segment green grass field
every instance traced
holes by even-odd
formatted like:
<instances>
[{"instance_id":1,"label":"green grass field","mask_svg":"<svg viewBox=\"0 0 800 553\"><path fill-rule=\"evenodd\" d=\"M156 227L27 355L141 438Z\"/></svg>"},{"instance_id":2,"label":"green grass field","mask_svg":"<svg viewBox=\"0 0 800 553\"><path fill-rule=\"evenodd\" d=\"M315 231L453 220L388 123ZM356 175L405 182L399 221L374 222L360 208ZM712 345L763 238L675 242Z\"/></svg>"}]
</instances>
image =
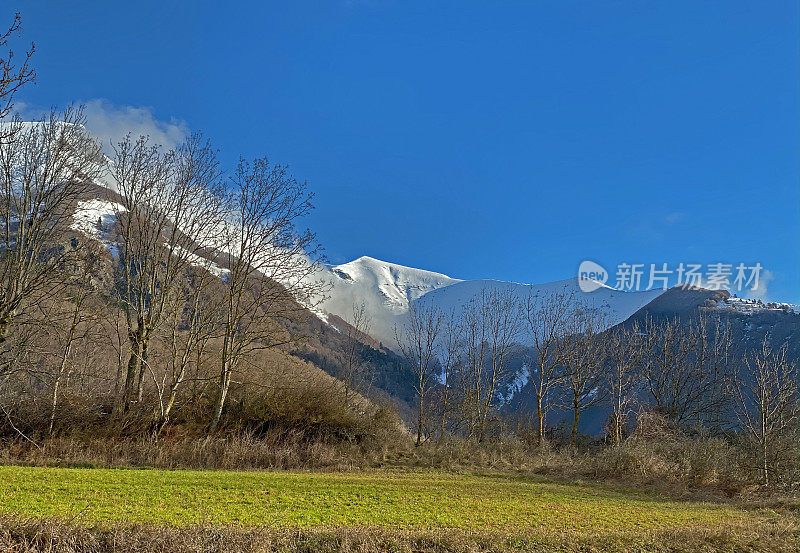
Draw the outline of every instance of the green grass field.
<instances>
[{"instance_id":1,"label":"green grass field","mask_svg":"<svg viewBox=\"0 0 800 553\"><path fill-rule=\"evenodd\" d=\"M113 526L122 523L146 523L174 527L194 526L267 527L276 529L397 528L411 531L464 530L547 537L560 536L623 536L629 539L664 531L711 533L730 536L733 544L753 539L740 537L776 525L792 531L789 517L765 510L752 510L732 504L672 500L608 485L588 484L563 484L528 478L498 475L465 475L431 471L327 473L237 472L49 468L0 466L0 514L33 519L54 517L83 525Z\"/></svg>"},{"instance_id":2,"label":"green grass field","mask_svg":"<svg viewBox=\"0 0 800 553\"><path fill-rule=\"evenodd\" d=\"M177 526L199 523L233 525L287 527L338 526L387 526L409 528L515 528L606 529L678 527L689 524L714 524L751 518L754 514L730 506L660 499L640 493L593 485L566 485L505 476L455 475L435 472L389 473L248 473L230 472L0 467L0 512L43 517L58 517L95 522L121 521L162 523Z\"/></svg>"}]
</instances>

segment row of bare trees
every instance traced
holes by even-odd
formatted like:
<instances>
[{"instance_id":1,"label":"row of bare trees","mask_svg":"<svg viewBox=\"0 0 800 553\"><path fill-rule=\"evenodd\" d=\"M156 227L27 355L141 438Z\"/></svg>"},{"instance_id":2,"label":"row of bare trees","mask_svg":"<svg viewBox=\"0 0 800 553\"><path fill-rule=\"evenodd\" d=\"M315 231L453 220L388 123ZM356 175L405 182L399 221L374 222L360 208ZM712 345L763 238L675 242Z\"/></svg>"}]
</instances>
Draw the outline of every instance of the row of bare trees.
<instances>
[{"instance_id":1,"label":"row of bare trees","mask_svg":"<svg viewBox=\"0 0 800 553\"><path fill-rule=\"evenodd\" d=\"M146 372L153 373L147 349L153 333L166 330L169 335L169 371L160 370L162 381L155 380L159 401L159 429L167 423L178 393L193 365L195 374L207 363L217 363L218 380L210 431L218 428L235 372L257 352L281 346L296 338L287 334L283 320L299 315L314 300L321 284L314 280L313 233L295 230L295 222L311 210L311 196L304 185L291 177L283 166L272 164L266 159L240 162L229 179L223 181L213 148L197 134L176 149L167 152L144 139L125 140L116 146L111 175L121 201L114 203L120 256L115 266L116 297L126 317L129 355L117 408L125 412L142 399Z\"/></svg>"},{"instance_id":2,"label":"row of bare trees","mask_svg":"<svg viewBox=\"0 0 800 553\"><path fill-rule=\"evenodd\" d=\"M764 481L768 479L769 458L778 444L778 437L798 421L797 368L786 360L786 348L772 349L767 338L757 354L737 355L730 326L714 315L702 314L691 320L649 318L611 327L603 311L586 304L565 289L517 297L511 289L486 288L458 312L444 313L421 302L412 304L406 324L397 330L398 347L414 372L417 397L417 444L430 435L452 433L481 441L487 437L490 422L497 420L511 393L519 391L519 374L526 374L525 392L538 441L544 440L553 410L571 414L571 443L576 443L582 414L596 406L608 412L608 435L613 444L620 445L637 411L657 411L678 428L741 433L759 447Z\"/></svg>"},{"instance_id":3,"label":"row of bare trees","mask_svg":"<svg viewBox=\"0 0 800 553\"><path fill-rule=\"evenodd\" d=\"M413 386L417 395L417 444L421 443L426 432L427 410L426 397L435 389L441 401L439 435L444 435L446 429L454 425L470 438L482 440L486 437L488 428L504 398L504 391L513 375L512 364L514 357L519 351L519 340L523 315L515 296L511 292L495 289L484 289L459 312L444 313L423 303L412 303L406 323L396 330L396 338L400 351L414 374Z\"/></svg>"},{"instance_id":4,"label":"row of bare trees","mask_svg":"<svg viewBox=\"0 0 800 553\"><path fill-rule=\"evenodd\" d=\"M280 321L302 312L317 296L320 284L314 280L313 234L295 231L293 223L311 210L310 193L281 167L263 159L240 162L230 179L223 179L211 144L195 134L174 150L165 150L145 138L127 138L115 146L112 162L106 163L99 146L83 128L81 109L70 109L59 117L54 113L34 124L11 121L13 131L0 151L0 183L3 189L0 217L3 223L0 310L0 340L4 345L2 374L31 367L25 360L26 327L34 335L48 317L45 307L67 298L74 302L75 311L68 335L76 336L88 316L84 299L88 293L106 294L125 319L114 323L117 332L127 339L119 343L120 370L115 385L114 414L122 419L133 408L141 405L148 380L158 394L158 429L166 424L187 374L215 362L218 367L217 397L210 429L218 427L234 372L251 353L285 344L291 340ZM80 278L92 250L73 226L74 217L87 203L114 211L110 228L100 219L96 231L110 248L110 290L102 290L102 284ZM74 341L70 338L53 384L53 419L60 384ZM155 363L150 352L154 338L169 355ZM92 187L101 177L111 186L108 192Z\"/></svg>"},{"instance_id":5,"label":"row of bare trees","mask_svg":"<svg viewBox=\"0 0 800 553\"><path fill-rule=\"evenodd\" d=\"M111 147L110 159L103 155L102 146L87 132L81 107L51 112L35 123L25 123L12 114L15 93L35 76L29 64L32 46L18 64L8 42L19 29L19 16L0 40L0 115L0 363L0 387L19 389L26 378L32 388L51 388L49 432L56 426L60 400L66 382L75 380L75 368L82 356L94 370L93 383L113 395L111 418L120 421L152 410L156 434L168 423L184 386L191 380L215 392L208 428L218 428L235 374L262 352L291 342L284 320L297 316L320 297L322 283L315 279L317 251L312 233L294 226L312 209L312 194L282 166L264 159L242 160L227 176L223 174L213 146L200 135L192 135L172 150L151 142L148 137L128 137ZM109 346L116 348L117 372L111 379L101 365L107 364Z\"/></svg>"}]
</instances>

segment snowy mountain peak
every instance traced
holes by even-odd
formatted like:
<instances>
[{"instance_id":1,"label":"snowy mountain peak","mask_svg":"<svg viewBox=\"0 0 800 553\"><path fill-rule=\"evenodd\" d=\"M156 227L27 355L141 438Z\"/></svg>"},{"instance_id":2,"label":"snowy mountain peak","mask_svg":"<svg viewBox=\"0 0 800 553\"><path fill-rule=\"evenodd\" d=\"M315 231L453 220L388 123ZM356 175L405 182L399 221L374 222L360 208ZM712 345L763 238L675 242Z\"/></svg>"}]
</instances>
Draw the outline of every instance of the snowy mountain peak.
<instances>
[{"instance_id":1,"label":"snowy mountain peak","mask_svg":"<svg viewBox=\"0 0 800 553\"><path fill-rule=\"evenodd\" d=\"M364 303L381 304L392 312L401 313L407 311L409 303L433 290L454 284L461 281L439 273L404 266L379 260L365 255L356 260L328 268L333 276L331 282L334 289L332 296L357 294Z\"/></svg>"},{"instance_id":2,"label":"snowy mountain peak","mask_svg":"<svg viewBox=\"0 0 800 553\"><path fill-rule=\"evenodd\" d=\"M434 306L445 312L458 311L485 289L507 289L522 299L531 295L544 297L563 292L574 302L597 308L607 315L609 325L617 324L663 293L663 289L643 292L622 292L603 285L589 294L582 292L577 277L544 284L534 285L486 279L472 280L461 280L439 273L404 266L364 256L348 263L326 267L327 279L332 287L321 307L325 311L351 321L354 307L363 303L371 323L370 335L390 346L394 343L395 327L403 325L411 303L422 302Z\"/></svg>"},{"instance_id":3,"label":"snowy mountain peak","mask_svg":"<svg viewBox=\"0 0 800 553\"><path fill-rule=\"evenodd\" d=\"M404 266L365 256L344 264L326 267L323 272L330 285L327 297L320 307L326 312L340 316L348 322L352 321L354 307L363 304L370 323L370 334L384 343L391 344L394 340L395 327L402 324L412 302L432 291L450 286L461 281L439 273Z\"/></svg>"},{"instance_id":4,"label":"snowy mountain peak","mask_svg":"<svg viewBox=\"0 0 800 553\"><path fill-rule=\"evenodd\" d=\"M381 260L367 256L362 256L347 263L336 266L337 268L360 267L368 271L379 271L388 269L397 274L402 274L407 275L411 278L424 279L430 278L448 281L458 281L458 279L454 279L446 275L426 270L414 268Z\"/></svg>"}]
</instances>

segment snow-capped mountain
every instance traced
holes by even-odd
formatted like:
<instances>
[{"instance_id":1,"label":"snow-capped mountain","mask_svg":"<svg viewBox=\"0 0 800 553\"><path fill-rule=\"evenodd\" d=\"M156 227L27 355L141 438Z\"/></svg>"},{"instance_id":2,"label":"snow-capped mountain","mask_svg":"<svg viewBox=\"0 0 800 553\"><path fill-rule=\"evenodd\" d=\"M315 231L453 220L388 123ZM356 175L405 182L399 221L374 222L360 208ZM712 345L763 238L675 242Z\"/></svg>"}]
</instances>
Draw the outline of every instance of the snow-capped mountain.
<instances>
[{"instance_id":1,"label":"snow-capped mountain","mask_svg":"<svg viewBox=\"0 0 800 553\"><path fill-rule=\"evenodd\" d=\"M324 321L329 313L352 322L354 308L363 304L370 323L368 334L389 347L396 344L395 329L404 323L411 305L417 301L436 307L447 313L460 310L483 290L496 289L508 290L522 299L532 295L540 297L558 293L567 294L574 302L603 311L609 326L622 322L663 293L663 290L635 292L622 292L603 285L588 293L581 291L576 278L544 284L524 284L485 279L473 280L462 280L439 273L400 265L364 256L348 263L321 267L316 277L330 284L325 296L317 306L313 301L307 306ZM111 199L116 189L107 169L97 179L98 188L111 193L85 198L79 204L73 218L73 228L99 241L109 250L112 256L118 254L112 231L118 214L125 209ZM224 279L227 269L215 263L213 252L219 250L220 244L203 243L204 250L209 254L207 259L193 254L193 264L204 267Z\"/></svg>"},{"instance_id":2,"label":"snow-capped mountain","mask_svg":"<svg viewBox=\"0 0 800 553\"><path fill-rule=\"evenodd\" d=\"M520 298L536 295L540 297L557 293L564 293L580 304L598 309L605 314L609 326L622 322L661 294L663 290L636 292L622 292L603 285L591 293L582 292L576 278L544 284L524 284L485 279L462 280L439 273L400 265L364 256L348 263L322 266L317 277L331 285L320 304L313 306L312 311L325 321L328 313L352 322L354 308L363 304L370 323L368 334L390 348L396 345L395 329L402 326L412 303L421 302L438 308L447 313L460 310L483 290L494 289L508 290ZM103 197L97 197L80 201L73 217L73 228L99 241L113 254L117 255L117 246L110 233L116 221L117 213L124 211L123 207ZM223 278L226 270L209 259L197 259L193 263ZM107 183L102 183L100 189L113 190ZM213 251L215 246L208 244L208 250Z\"/></svg>"},{"instance_id":3,"label":"snow-capped mountain","mask_svg":"<svg viewBox=\"0 0 800 553\"><path fill-rule=\"evenodd\" d=\"M332 282L335 291L333 295L336 298L351 299L363 301L378 300L382 307L395 313L402 313L408 310L409 303L436 289L453 285L463 281L438 273L404 266L378 260L365 255L353 261L345 264L329 267L329 271L338 278Z\"/></svg>"},{"instance_id":4,"label":"snow-capped mountain","mask_svg":"<svg viewBox=\"0 0 800 553\"><path fill-rule=\"evenodd\" d=\"M609 326L622 322L665 291L659 289L640 292L622 292L603 285L591 293L581 292L576 278L538 285L490 280L461 280L438 273L394 264L365 256L345 264L325 267L321 276L331 284L327 299L320 305L324 311L338 316L347 321L352 320L354 306L363 304L371 323L369 333L376 339L391 347L395 344L395 327L402 325L412 303L418 302L440 309L444 312L458 311L484 290L493 289L508 290L522 299L531 294L543 297L550 294L563 293L582 305L599 309L605 314Z\"/></svg>"},{"instance_id":5,"label":"snow-capped mountain","mask_svg":"<svg viewBox=\"0 0 800 553\"><path fill-rule=\"evenodd\" d=\"M338 316L348 322L352 322L354 306L363 304L370 323L369 334L386 345L395 344L395 326L402 324L412 302L416 301L432 291L463 282L440 273L407 267L364 256L351 262L334 266L325 266L320 277L330 284L330 289L320 307L324 311Z\"/></svg>"},{"instance_id":6,"label":"snow-capped mountain","mask_svg":"<svg viewBox=\"0 0 800 553\"><path fill-rule=\"evenodd\" d=\"M622 322L651 301L665 292L661 289L633 292L620 291L607 286L602 286L591 292L584 292L580 289L577 276L569 279L543 284L523 284L491 280L476 280L464 281L444 289L434 291L426 296L424 300L446 311L453 309L457 311L484 289L497 288L510 291L522 300L530 295L540 298L555 294L563 294L574 303L595 309L603 313L607 325L612 326Z\"/></svg>"}]
</instances>

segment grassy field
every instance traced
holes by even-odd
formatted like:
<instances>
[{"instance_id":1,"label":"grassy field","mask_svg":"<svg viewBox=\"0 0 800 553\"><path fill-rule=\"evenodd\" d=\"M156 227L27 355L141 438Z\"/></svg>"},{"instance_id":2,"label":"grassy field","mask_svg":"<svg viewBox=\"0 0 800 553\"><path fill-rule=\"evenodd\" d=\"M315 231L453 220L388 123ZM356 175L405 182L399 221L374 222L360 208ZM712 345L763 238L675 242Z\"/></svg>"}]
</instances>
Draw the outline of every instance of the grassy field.
<instances>
[{"instance_id":1,"label":"grassy field","mask_svg":"<svg viewBox=\"0 0 800 553\"><path fill-rule=\"evenodd\" d=\"M592 484L562 484L528 478L498 475L464 475L430 471L416 472L314 473L234 472L0 467L0 514L30 519L54 518L87 527L142 523L173 528L203 527L335 530L343 528L435 532L461 531L513 536L544 542L595 543L599 539L630 543L680 535L723 548L756 547L768 538L772 548L796 540L797 524L794 515L766 510L750 510L740 505L673 500L612 486Z\"/></svg>"}]
</instances>

